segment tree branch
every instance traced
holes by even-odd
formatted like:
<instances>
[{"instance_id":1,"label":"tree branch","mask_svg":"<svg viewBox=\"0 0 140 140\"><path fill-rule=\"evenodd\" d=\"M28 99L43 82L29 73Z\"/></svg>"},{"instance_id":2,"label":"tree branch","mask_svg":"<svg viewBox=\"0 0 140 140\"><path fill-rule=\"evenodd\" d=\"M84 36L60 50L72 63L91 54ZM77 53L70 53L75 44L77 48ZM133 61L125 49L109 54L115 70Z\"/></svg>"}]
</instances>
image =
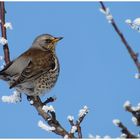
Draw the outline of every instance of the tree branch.
<instances>
[{"instance_id":1,"label":"tree branch","mask_svg":"<svg viewBox=\"0 0 140 140\"><path fill-rule=\"evenodd\" d=\"M117 126L121 128L121 132L124 134L126 134L126 138L138 138L130 132L127 128L128 127L126 127L120 122L121 123Z\"/></svg>"},{"instance_id":2,"label":"tree branch","mask_svg":"<svg viewBox=\"0 0 140 140\"><path fill-rule=\"evenodd\" d=\"M47 120L48 125L52 127L55 127L55 130L52 131L58 135L62 136L63 137L66 135L70 136L69 135L69 134L60 124L56 119L56 117L52 117L54 116L55 113L55 116L56 116L55 112L54 111L52 116L51 112L50 114L45 112L46 111L42 110L43 106L44 105L39 97L35 97L32 96L28 97L28 98L33 101L33 104L32 104L35 108L40 116L42 116L42 117L46 122Z\"/></svg>"},{"instance_id":3,"label":"tree branch","mask_svg":"<svg viewBox=\"0 0 140 140\"><path fill-rule=\"evenodd\" d=\"M138 104L135 108L134 106L132 107L129 101L126 101L124 105L125 110L130 113L131 113L135 120L133 120L135 123L135 125L140 126L140 105Z\"/></svg>"},{"instance_id":4,"label":"tree branch","mask_svg":"<svg viewBox=\"0 0 140 140\"><path fill-rule=\"evenodd\" d=\"M138 54L134 52L134 51L128 43L124 36L121 32L116 23L115 22L115 21L112 17L111 23L114 29L118 35L125 46L128 52L136 66L139 73L140 73L140 63L138 59ZM100 4L103 10L106 11L107 8L105 6L103 2L100 2Z\"/></svg>"},{"instance_id":5,"label":"tree branch","mask_svg":"<svg viewBox=\"0 0 140 140\"><path fill-rule=\"evenodd\" d=\"M1 29L2 37L6 39L7 40L6 28L4 27L5 23L5 11L6 13L5 8L4 1L1 1L0 4L0 15L1 25ZM4 59L6 64L9 64L10 62L10 54L8 44L7 42L4 46L3 44L4 55Z\"/></svg>"}]
</instances>

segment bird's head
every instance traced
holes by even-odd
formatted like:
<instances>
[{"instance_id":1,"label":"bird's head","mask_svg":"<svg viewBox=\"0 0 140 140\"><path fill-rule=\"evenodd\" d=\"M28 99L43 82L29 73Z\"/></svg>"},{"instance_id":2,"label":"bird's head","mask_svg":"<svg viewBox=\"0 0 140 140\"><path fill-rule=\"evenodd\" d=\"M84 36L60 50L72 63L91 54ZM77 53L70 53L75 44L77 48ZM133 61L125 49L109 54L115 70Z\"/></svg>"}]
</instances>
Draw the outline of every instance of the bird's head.
<instances>
[{"instance_id":1,"label":"bird's head","mask_svg":"<svg viewBox=\"0 0 140 140\"><path fill-rule=\"evenodd\" d=\"M52 35L46 34L45 34L38 36L33 42L32 47L40 49L45 51L48 50L52 51L53 53L55 50L55 46L58 41L64 38L62 37L53 37Z\"/></svg>"}]
</instances>

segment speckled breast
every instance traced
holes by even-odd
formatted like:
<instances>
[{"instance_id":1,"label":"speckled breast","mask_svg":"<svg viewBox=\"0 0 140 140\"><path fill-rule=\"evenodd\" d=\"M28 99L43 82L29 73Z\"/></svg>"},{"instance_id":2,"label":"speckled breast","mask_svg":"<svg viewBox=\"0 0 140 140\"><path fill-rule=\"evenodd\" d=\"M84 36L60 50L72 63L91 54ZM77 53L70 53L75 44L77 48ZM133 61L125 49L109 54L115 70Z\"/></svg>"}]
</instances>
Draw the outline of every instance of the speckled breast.
<instances>
[{"instance_id":1,"label":"speckled breast","mask_svg":"<svg viewBox=\"0 0 140 140\"><path fill-rule=\"evenodd\" d=\"M58 68L54 70L50 70L49 72L43 74L35 81L35 85L34 94L36 95L40 95L45 93L51 90L54 86L58 78L59 74L59 68Z\"/></svg>"}]
</instances>

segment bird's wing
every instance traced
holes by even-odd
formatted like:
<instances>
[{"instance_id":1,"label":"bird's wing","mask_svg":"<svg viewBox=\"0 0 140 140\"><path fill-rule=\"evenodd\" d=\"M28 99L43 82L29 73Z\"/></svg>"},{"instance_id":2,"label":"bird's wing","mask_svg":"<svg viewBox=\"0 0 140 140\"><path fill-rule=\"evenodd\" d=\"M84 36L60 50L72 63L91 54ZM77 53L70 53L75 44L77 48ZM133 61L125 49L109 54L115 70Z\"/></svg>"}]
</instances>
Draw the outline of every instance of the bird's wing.
<instances>
[{"instance_id":1,"label":"bird's wing","mask_svg":"<svg viewBox=\"0 0 140 140\"><path fill-rule=\"evenodd\" d=\"M24 82L27 82L35 79L41 75L42 73L47 72L50 70L55 68L55 59L53 55L53 54L48 51L48 52L39 51L35 54L34 52L34 55L30 61L27 66L22 72L18 78L10 87L10 88L15 87L15 86Z\"/></svg>"},{"instance_id":2,"label":"bird's wing","mask_svg":"<svg viewBox=\"0 0 140 140\"><path fill-rule=\"evenodd\" d=\"M31 59L32 58L27 57L27 58L22 57L18 57L17 59L12 61L7 65L6 65L4 69L0 71L0 76L2 76L6 77L7 76L12 77L12 76L20 74L27 66L29 63Z\"/></svg>"}]
</instances>

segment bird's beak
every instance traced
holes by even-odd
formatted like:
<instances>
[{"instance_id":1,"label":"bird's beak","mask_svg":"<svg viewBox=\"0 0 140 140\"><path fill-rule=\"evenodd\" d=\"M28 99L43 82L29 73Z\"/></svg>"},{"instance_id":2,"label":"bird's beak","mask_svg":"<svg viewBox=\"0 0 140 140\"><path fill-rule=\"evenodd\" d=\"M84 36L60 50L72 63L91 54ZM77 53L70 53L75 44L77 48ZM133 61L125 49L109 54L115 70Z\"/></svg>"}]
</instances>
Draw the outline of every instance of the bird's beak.
<instances>
[{"instance_id":1,"label":"bird's beak","mask_svg":"<svg viewBox=\"0 0 140 140\"><path fill-rule=\"evenodd\" d=\"M64 38L62 37L55 37L52 42L55 43Z\"/></svg>"}]
</instances>

